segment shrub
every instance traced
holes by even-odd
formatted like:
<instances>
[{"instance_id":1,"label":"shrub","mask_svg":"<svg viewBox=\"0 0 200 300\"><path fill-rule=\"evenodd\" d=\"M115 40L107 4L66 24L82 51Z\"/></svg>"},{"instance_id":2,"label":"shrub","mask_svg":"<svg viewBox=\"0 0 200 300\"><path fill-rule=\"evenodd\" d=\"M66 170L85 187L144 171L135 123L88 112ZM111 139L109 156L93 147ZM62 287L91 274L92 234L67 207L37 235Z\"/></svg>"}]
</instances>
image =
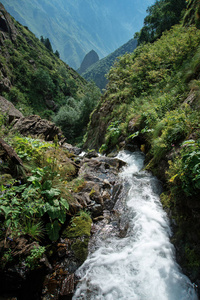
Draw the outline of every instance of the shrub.
<instances>
[{"instance_id":1,"label":"shrub","mask_svg":"<svg viewBox=\"0 0 200 300\"><path fill-rule=\"evenodd\" d=\"M176 192L178 193L180 188L184 192L186 196L190 196L198 194L200 191L200 140L194 141L196 140L188 140L183 143L180 153L174 160L170 162L170 165L168 173L169 182L173 185Z\"/></svg>"},{"instance_id":2,"label":"shrub","mask_svg":"<svg viewBox=\"0 0 200 300\"><path fill-rule=\"evenodd\" d=\"M153 138L154 138L152 146L152 152L156 161L158 161L163 157L166 152L170 150L178 143L186 137L190 129L185 112L184 112L177 110L175 111L167 112L166 117L157 124L154 131Z\"/></svg>"}]
</instances>

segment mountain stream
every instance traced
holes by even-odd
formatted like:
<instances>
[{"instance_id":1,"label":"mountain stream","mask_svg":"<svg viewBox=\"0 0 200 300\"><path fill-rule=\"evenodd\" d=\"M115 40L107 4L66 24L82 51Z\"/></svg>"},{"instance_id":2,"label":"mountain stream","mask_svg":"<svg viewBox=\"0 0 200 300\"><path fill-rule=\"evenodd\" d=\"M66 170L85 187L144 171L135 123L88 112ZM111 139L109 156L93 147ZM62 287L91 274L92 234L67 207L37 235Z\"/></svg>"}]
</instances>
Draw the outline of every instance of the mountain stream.
<instances>
[{"instance_id":1,"label":"mountain stream","mask_svg":"<svg viewBox=\"0 0 200 300\"><path fill-rule=\"evenodd\" d=\"M123 180L124 189L127 191L126 196L118 203L114 209L120 210L120 221L127 229L122 237L116 229L116 221L109 222L100 230L96 233L92 239L89 256L77 272L77 276L81 279L72 300L80 299L95 300L198 300L198 298L192 283L182 272L175 260L175 251L173 246L170 242L171 231L168 218L162 207L159 197L161 190L161 186L158 180L149 173L141 170L143 166L144 157L142 153L138 152L131 153L126 151L119 153L118 158L126 162L126 166L120 174Z\"/></svg>"}]
</instances>

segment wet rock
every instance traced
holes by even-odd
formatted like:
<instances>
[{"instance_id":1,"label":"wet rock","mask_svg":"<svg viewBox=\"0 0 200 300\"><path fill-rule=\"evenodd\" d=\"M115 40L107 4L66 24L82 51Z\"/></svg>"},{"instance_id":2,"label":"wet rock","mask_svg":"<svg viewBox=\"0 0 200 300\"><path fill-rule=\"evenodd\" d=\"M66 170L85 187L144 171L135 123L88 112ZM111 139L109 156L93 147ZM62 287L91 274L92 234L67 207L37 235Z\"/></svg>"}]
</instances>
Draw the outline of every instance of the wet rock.
<instances>
[{"instance_id":1,"label":"wet rock","mask_svg":"<svg viewBox=\"0 0 200 300\"><path fill-rule=\"evenodd\" d=\"M64 143L63 146L65 148L71 153L73 153L75 155L80 155L82 151L82 149L74 146L70 144L66 143Z\"/></svg>"},{"instance_id":2,"label":"wet rock","mask_svg":"<svg viewBox=\"0 0 200 300\"><path fill-rule=\"evenodd\" d=\"M94 150L95 151L91 151L85 154L84 157L89 158L98 157L98 153Z\"/></svg>"},{"instance_id":3,"label":"wet rock","mask_svg":"<svg viewBox=\"0 0 200 300\"><path fill-rule=\"evenodd\" d=\"M95 218L101 215L102 215L103 211L103 208L101 204L96 204L95 202L95 204L90 206L89 209L91 212L93 218Z\"/></svg>"},{"instance_id":4,"label":"wet rock","mask_svg":"<svg viewBox=\"0 0 200 300\"><path fill-rule=\"evenodd\" d=\"M104 205L105 209L110 210L112 210L121 192L122 188L122 184L120 183L114 185L111 191L112 197L110 198L105 199L104 201Z\"/></svg>"},{"instance_id":5,"label":"wet rock","mask_svg":"<svg viewBox=\"0 0 200 300\"><path fill-rule=\"evenodd\" d=\"M106 200L110 200L111 195L110 194L109 192L105 190L105 192L104 190L102 196L103 200L104 204Z\"/></svg>"},{"instance_id":6,"label":"wet rock","mask_svg":"<svg viewBox=\"0 0 200 300\"><path fill-rule=\"evenodd\" d=\"M74 291L75 282L74 278L74 274L70 274L63 280L60 294L62 296L66 296L67 294L67 296L71 294L72 295Z\"/></svg>"}]
</instances>

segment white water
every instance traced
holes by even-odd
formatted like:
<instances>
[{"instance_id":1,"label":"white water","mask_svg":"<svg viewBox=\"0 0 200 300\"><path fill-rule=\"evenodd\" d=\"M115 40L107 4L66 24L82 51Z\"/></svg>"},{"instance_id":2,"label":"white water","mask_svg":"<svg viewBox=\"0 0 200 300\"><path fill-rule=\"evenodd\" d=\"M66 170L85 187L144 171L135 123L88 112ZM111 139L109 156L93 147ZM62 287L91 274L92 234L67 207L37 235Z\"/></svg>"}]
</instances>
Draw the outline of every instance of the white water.
<instances>
[{"instance_id":1,"label":"white water","mask_svg":"<svg viewBox=\"0 0 200 300\"><path fill-rule=\"evenodd\" d=\"M125 152L121 152L118 157L128 163L121 174L129 190L123 217L128 222L129 228L125 237L121 238L112 233L112 226L108 224L100 235L96 239L95 251L91 252L86 261L78 270L77 275L81 278L75 293L73 299L102 300L191 300L198 299L192 284L188 278L181 272L180 268L175 261L174 249L169 239L171 232L166 214L163 210L159 200L159 184L157 180L145 171L140 171L143 165L143 155L138 152L132 154Z\"/></svg>"}]
</instances>

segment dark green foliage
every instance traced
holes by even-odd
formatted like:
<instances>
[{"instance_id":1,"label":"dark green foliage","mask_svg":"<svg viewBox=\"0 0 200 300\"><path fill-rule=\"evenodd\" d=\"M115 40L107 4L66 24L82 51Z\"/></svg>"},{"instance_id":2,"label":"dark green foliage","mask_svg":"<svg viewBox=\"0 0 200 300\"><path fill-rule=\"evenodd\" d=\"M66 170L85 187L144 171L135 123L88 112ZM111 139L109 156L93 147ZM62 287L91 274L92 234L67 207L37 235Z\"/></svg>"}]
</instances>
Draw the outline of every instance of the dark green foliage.
<instances>
[{"instance_id":1,"label":"dark green foliage","mask_svg":"<svg viewBox=\"0 0 200 300\"><path fill-rule=\"evenodd\" d=\"M41 41L49 51L53 52L52 46L50 42L49 38L44 38L42 35L40 39ZM59 53L56 54L55 52L55 54L59 57L57 54Z\"/></svg>"},{"instance_id":2,"label":"dark green foliage","mask_svg":"<svg viewBox=\"0 0 200 300\"><path fill-rule=\"evenodd\" d=\"M60 126L64 134L69 142L73 142L74 139L84 134L85 133L87 124L89 120L89 116L92 111L97 103L100 97L100 90L96 87L94 83L88 83L85 88L85 95L78 100L72 97L66 98L66 104L60 108L53 121L59 126Z\"/></svg>"},{"instance_id":3,"label":"dark green foliage","mask_svg":"<svg viewBox=\"0 0 200 300\"><path fill-rule=\"evenodd\" d=\"M144 42L152 42L161 37L162 33L165 31L170 29L173 25L178 24L181 19L182 15L182 11L186 8L186 1L184 0L157 0L154 5L150 6L147 10L148 15L145 17L144 22L144 26L139 33L136 33L135 38L139 39L138 40L138 44L140 44Z\"/></svg>"},{"instance_id":4,"label":"dark green foliage","mask_svg":"<svg viewBox=\"0 0 200 300\"><path fill-rule=\"evenodd\" d=\"M51 78L48 72L43 69L40 68L34 73L32 78L33 86L36 91L37 92L41 95L46 96L53 93L55 86L52 79Z\"/></svg>"},{"instance_id":5,"label":"dark green foliage","mask_svg":"<svg viewBox=\"0 0 200 300\"><path fill-rule=\"evenodd\" d=\"M188 0L187 3L187 10L184 16L184 17L183 21L184 25L188 25L195 24L200 30L200 2L197 0Z\"/></svg>"},{"instance_id":6,"label":"dark green foliage","mask_svg":"<svg viewBox=\"0 0 200 300\"><path fill-rule=\"evenodd\" d=\"M60 55L57 49L55 52L55 54L59 59L60 57Z\"/></svg>"}]
</instances>

